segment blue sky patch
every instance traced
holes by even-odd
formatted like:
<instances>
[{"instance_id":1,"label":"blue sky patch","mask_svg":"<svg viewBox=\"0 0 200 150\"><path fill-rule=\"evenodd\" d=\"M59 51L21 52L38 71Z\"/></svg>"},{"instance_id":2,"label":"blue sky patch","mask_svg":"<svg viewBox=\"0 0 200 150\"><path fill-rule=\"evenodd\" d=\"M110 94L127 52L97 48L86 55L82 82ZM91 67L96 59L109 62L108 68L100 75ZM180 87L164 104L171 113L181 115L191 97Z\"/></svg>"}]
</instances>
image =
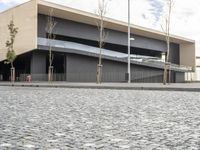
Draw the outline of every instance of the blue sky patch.
<instances>
[{"instance_id":1,"label":"blue sky patch","mask_svg":"<svg viewBox=\"0 0 200 150\"><path fill-rule=\"evenodd\" d=\"M3 3L0 2L0 11L1 11L5 10L8 6Z\"/></svg>"}]
</instances>

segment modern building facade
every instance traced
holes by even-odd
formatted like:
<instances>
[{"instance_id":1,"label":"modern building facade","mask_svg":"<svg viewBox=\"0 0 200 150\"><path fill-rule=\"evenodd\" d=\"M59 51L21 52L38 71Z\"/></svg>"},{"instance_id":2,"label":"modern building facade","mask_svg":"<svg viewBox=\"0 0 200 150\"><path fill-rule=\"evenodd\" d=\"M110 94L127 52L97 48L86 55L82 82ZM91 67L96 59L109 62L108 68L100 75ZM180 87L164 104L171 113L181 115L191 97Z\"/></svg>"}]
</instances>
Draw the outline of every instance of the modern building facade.
<instances>
[{"instance_id":1,"label":"modern building facade","mask_svg":"<svg viewBox=\"0 0 200 150\"><path fill-rule=\"evenodd\" d=\"M186 73L186 81L193 82L200 82L200 56L196 56L196 67L195 72L190 72Z\"/></svg>"},{"instance_id":2,"label":"modern building facade","mask_svg":"<svg viewBox=\"0 0 200 150\"><path fill-rule=\"evenodd\" d=\"M200 81L200 56L197 56L196 59L196 68L195 81Z\"/></svg>"},{"instance_id":3,"label":"modern building facade","mask_svg":"<svg viewBox=\"0 0 200 150\"><path fill-rule=\"evenodd\" d=\"M1 35L0 40L0 70L1 80L9 80L9 65L5 65L4 61L6 58L6 51L5 43L9 36L7 27L12 17L17 28L19 28L14 47L18 56L15 62L17 80L24 81L26 74L31 74L34 81L35 80L47 80L48 64L48 41L47 36L48 34L45 30L50 9L54 9L54 16L57 23L54 32L56 38L51 41L53 48L53 56L54 75L54 80L73 82L96 82L96 74L99 52L98 43L99 32L96 24L99 17L93 14L70 8L63 6L40 0L32 0L28 2L8 10L0 13L0 31ZM164 64L162 61L162 57L163 53L166 53L166 45L164 33L134 25L131 25L131 36L133 36L135 40L131 42L131 78L132 82L162 82ZM105 18L107 36L102 54L103 62L103 72L102 76L103 82L125 82L125 75L127 71L127 23L122 22L108 18ZM195 71L195 44L194 40L187 39L179 36L171 35L170 56L171 68L171 82L185 82L185 72Z\"/></svg>"}]
</instances>

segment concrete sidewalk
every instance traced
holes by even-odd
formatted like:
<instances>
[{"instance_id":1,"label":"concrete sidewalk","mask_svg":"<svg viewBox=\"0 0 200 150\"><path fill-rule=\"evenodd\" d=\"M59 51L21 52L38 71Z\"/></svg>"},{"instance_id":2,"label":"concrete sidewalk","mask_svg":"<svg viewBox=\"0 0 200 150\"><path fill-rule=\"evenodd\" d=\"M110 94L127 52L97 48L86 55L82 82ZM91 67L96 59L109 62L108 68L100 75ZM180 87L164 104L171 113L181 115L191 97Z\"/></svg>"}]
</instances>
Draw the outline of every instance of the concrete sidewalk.
<instances>
[{"instance_id":1,"label":"concrete sidewalk","mask_svg":"<svg viewBox=\"0 0 200 150\"><path fill-rule=\"evenodd\" d=\"M50 82L52 83L46 82L30 82L32 83L24 82L17 82L13 83L9 82L0 82L0 86L5 86L24 87L39 87L58 88L76 88L95 89L108 89L127 90L149 90L168 91L183 91L200 92L200 83L173 83L165 85L164 85L161 83L129 83L131 84L125 83L104 83L100 84L92 83L80 83L62 82Z\"/></svg>"}]
</instances>

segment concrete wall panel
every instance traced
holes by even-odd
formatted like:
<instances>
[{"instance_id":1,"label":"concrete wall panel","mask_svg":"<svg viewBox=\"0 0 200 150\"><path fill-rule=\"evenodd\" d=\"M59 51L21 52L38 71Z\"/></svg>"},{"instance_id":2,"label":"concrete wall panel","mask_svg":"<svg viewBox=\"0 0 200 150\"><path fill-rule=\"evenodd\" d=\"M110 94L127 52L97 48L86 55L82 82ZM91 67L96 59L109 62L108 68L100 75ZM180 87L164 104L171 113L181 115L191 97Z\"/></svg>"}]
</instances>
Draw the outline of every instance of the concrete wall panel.
<instances>
[{"instance_id":1,"label":"concrete wall panel","mask_svg":"<svg viewBox=\"0 0 200 150\"><path fill-rule=\"evenodd\" d=\"M56 24L55 33L57 34L65 36L69 36L79 38L91 40L98 41L99 34L97 28L97 27L90 25L85 24L62 19L56 18L57 26ZM131 42L131 46L139 48L147 49L157 51L165 52L166 50L166 42L164 41L157 40L135 35L132 36L136 39L135 40ZM106 42L114 44L118 44L120 45L127 46L127 33L111 30L107 30L108 37L106 38ZM38 25L38 33L39 37L46 37L46 34L45 29L47 20L47 16L39 14ZM170 58L171 62L178 64L179 64L179 45L177 44L171 43L170 52Z\"/></svg>"},{"instance_id":2,"label":"concrete wall panel","mask_svg":"<svg viewBox=\"0 0 200 150\"><path fill-rule=\"evenodd\" d=\"M67 81L72 82L96 82L96 75L97 65L98 59L96 58L83 56L79 55L67 54L66 65L67 69L66 76L67 74ZM118 62L114 61L106 60L103 59L103 70L102 81L105 82L125 82L125 75L127 71L127 63ZM159 69L152 68L135 65L131 65L131 78L133 82L162 82L163 76L163 70ZM172 81L174 81L174 77L172 74Z\"/></svg>"},{"instance_id":3,"label":"concrete wall panel","mask_svg":"<svg viewBox=\"0 0 200 150\"><path fill-rule=\"evenodd\" d=\"M97 41L99 40L99 32L96 26L89 25L85 24L62 19L56 18L57 24L55 29L55 33L61 35L68 36L85 39ZM164 41L156 40L157 39L152 39L136 35L132 35L135 39L135 40L131 42L131 46L140 48L149 49L157 51L165 51L166 49L166 45ZM106 30L108 37L107 35L106 42L120 45L127 46L127 33L113 30L108 29ZM46 36L45 32L45 28L47 20L47 16L43 15L39 15L38 27L39 27L38 33L39 37L44 37Z\"/></svg>"},{"instance_id":4,"label":"concrete wall panel","mask_svg":"<svg viewBox=\"0 0 200 150\"><path fill-rule=\"evenodd\" d=\"M31 74L36 78L32 80L35 80L39 79L41 78L45 78L41 76L45 76L46 72L46 55L47 54L38 52L34 52L32 53L31 62Z\"/></svg>"},{"instance_id":5,"label":"concrete wall panel","mask_svg":"<svg viewBox=\"0 0 200 150\"><path fill-rule=\"evenodd\" d=\"M180 64L182 65L189 66L193 67L194 71L196 67L195 52L195 44L181 44L180 47Z\"/></svg>"}]
</instances>

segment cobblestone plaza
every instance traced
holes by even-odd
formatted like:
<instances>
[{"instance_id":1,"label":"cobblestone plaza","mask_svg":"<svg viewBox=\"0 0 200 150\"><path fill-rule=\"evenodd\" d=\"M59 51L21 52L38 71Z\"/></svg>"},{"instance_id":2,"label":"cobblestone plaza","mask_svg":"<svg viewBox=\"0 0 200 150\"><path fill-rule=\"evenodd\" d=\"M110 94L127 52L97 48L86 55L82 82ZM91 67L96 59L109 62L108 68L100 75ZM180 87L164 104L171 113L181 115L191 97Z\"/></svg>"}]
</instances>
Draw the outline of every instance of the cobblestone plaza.
<instances>
[{"instance_id":1,"label":"cobblestone plaza","mask_svg":"<svg viewBox=\"0 0 200 150\"><path fill-rule=\"evenodd\" d=\"M70 89L48 88L28 88L0 87L0 150L80 150L78 149L89 150L97 149L106 150L196 150L200 149L200 93L196 92L181 92L159 91L114 90L98 89Z\"/></svg>"}]
</instances>

